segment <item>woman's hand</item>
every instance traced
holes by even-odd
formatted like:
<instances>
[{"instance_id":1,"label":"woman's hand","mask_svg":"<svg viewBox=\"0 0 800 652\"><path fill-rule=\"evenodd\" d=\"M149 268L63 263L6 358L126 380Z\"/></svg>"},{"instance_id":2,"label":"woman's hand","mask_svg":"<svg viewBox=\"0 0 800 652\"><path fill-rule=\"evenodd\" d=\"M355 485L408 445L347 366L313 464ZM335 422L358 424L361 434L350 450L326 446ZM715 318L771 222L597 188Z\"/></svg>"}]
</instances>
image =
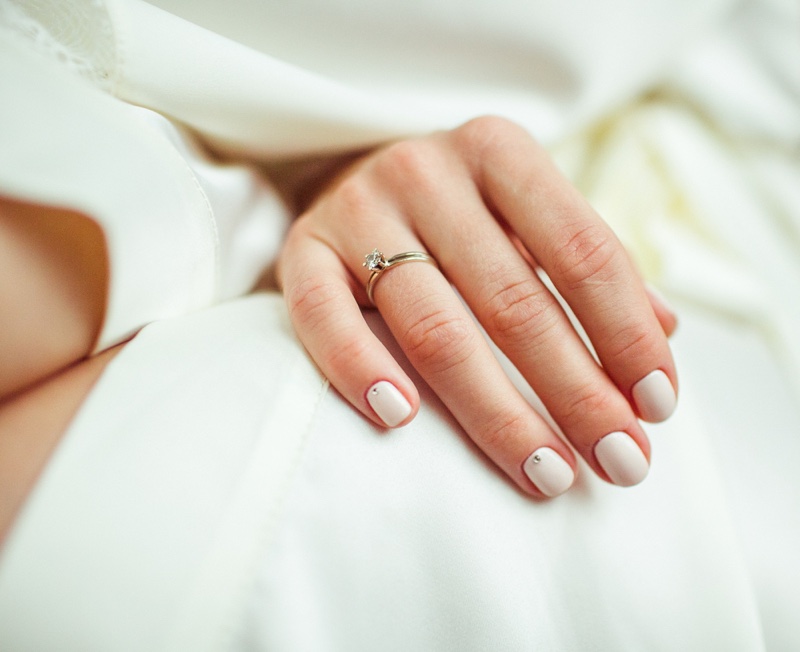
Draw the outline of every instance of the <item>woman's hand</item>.
<instances>
[{"instance_id":1,"label":"woman's hand","mask_svg":"<svg viewBox=\"0 0 800 652\"><path fill-rule=\"evenodd\" d=\"M574 482L576 462L572 450L525 401L501 369L476 323L451 287L452 282L487 333L527 379L575 449L600 477L623 486L639 483L648 473L650 448L638 419L655 422L667 419L676 404L676 374L665 334L674 329L674 316L648 295L626 252L607 225L556 169L546 153L523 129L501 118L478 118L452 131L392 144L366 155L337 178L293 225L280 260L279 273L294 326L312 357L343 396L374 422L392 427L408 423L418 410L419 396L411 381L366 325L359 306L369 306L365 285L372 273L362 265L365 256L376 247L388 257L405 252L428 252L440 266L407 263L382 271L374 284L373 300L407 357L479 447L524 490L533 495L558 496ZM557 301L534 270L542 267L584 327L603 366L597 364Z\"/></svg>"}]
</instances>

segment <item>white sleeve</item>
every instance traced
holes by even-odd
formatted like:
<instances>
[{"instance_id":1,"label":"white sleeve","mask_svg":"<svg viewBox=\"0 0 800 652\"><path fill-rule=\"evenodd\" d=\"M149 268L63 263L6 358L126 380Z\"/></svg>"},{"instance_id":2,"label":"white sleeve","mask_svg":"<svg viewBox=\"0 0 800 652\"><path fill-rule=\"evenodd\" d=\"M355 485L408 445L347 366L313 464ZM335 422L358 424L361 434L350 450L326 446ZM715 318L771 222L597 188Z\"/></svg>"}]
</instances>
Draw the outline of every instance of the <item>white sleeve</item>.
<instances>
[{"instance_id":1,"label":"white sleeve","mask_svg":"<svg viewBox=\"0 0 800 652\"><path fill-rule=\"evenodd\" d=\"M110 272L105 321L97 345L101 349L129 337L146 323L182 314L244 292L254 284L264 266L273 261L290 216L273 189L249 167L218 164L193 143L192 138L160 114L119 101L35 51L12 31L0 29L0 77L6 87L0 107L0 193L20 200L63 207L85 214L100 223L106 240Z\"/></svg>"},{"instance_id":2,"label":"white sleeve","mask_svg":"<svg viewBox=\"0 0 800 652\"><path fill-rule=\"evenodd\" d=\"M358 149L409 133L427 132L441 127L441 122L422 114L411 97L402 103L381 101L380 97L259 52L140 0L112 0L107 3L117 41L118 55L114 66L110 92L131 103L154 108L189 125L217 150L231 153L238 157L266 159Z\"/></svg>"}]
</instances>

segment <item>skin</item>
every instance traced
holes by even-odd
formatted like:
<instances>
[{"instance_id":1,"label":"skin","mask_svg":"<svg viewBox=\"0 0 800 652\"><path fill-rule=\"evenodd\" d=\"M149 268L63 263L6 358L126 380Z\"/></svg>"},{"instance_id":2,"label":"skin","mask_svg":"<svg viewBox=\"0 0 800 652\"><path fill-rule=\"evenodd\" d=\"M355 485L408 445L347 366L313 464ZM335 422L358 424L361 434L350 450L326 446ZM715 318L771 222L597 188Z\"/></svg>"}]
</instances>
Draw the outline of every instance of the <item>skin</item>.
<instances>
[{"instance_id":1,"label":"skin","mask_svg":"<svg viewBox=\"0 0 800 652\"><path fill-rule=\"evenodd\" d=\"M94 346L104 315L107 278L107 265L103 235L96 223L81 214L56 208L29 204L0 197L0 304L3 308L0 312L0 400L27 387L89 355Z\"/></svg>"},{"instance_id":2,"label":"skin","mask_svg":"<svg viewBox=\"0 0 800 652\"><path fill-rule=\"evenodd\" d=\"M4 540L13 522L65 431L85 399L109 362L119 353L121 345L95 356L83 359L34 385L0 402L0 546Z\"/></svg>"},{"instance_id":3,"label":"skin","mask_svg":"<svg viewBox=\"0 0 800 652\"><path fill-rule=\"evenodd\" d=\"M631 401L630 386L655 368L664 370L676 388L675 370L666 339L675 327L675 316L654 296L649 295L619 242L602 220L557 171L544 151L522 129L500 118L481 118L452 131L396 143L315 168L317 174L294 174L290 166L282 169L282 186L305 212L294 222L277 267L294 326L311 355L341 394L377 425L383 425L366 400L366 390L379 380L390 380L412 405L411 421L419 408L417 389L365 324L360 308L369 305L364 288L369 272L360 265L364 255L377 245L389 255L412 250L430 251L442 267L405 264L384 275L374 290L376 304L407 356L481 449L526 493L542 496L521 470L522 461L538 446L551 446L574 468L574 453L523 400L499 367L477 327L449 285L453 282L479 321L535 388L575 449L601 477L608 479L593 457L593 445L606 433L624 429L649 457L649 445ZM120 347L90 357L103 321L109 268L101 229L81 213L0 198L0 499L0 542L76 412ZM597 365L572 328L564 312L533 270L534 262L545 270L587 330L603 365Z\"/></svg>"},{"instance_id":4,"label":"skin","mask_svg":"<svg viewBox=\"0 0 800 652\"><path fill-rule=\"evenodd\" d=\"M107 280L107 262L103 235L96 223L81 214L57 208L30 204L0 197L0 361L0 538L1 542L73 416L105 366L116 353L116 348L90 358L103 319Z\"/></svg>"},{"instance_id":5,"label":"skin","mask_svg":"<svg viewBox=\"0 0 800 652\"><path fill-rule=\"evenodd\" d=\"M377 247L388 256L407 251L427 251L438 261L441 271L428 264L406 264L384 273L374 290L375 304L410 361L487 456L530 495L542 496L521 469L526 458L541 445L555 449L575 471L574 452L529 406L502 371L476 325L451 288L453 283L483 328L529 381L576 451L600 477L609 480L594 456L594 445L606 434L622 430L632 437L649 461L650 448L631 394L632 385L656 369L664 371L677 393L677 378L666 335L675 327L674 318L648 291L615 234L558 171L544 150L521 128L503 119L485 116L454 130L388 145L359 159L323 190L291 228L277 269L294 326L312 357L346 399L378 425L383 425L366 400L367 389L381 379L391 382L412 406L409 422L419 409L419 396L412 382L365 324L360 309L369 305L364 287L370 272L361 266L365 254ZM561 306L535 273L533 262L543 269L583 325L603 366L598 365L580 339Z\"/></svg>"}]
</instances>

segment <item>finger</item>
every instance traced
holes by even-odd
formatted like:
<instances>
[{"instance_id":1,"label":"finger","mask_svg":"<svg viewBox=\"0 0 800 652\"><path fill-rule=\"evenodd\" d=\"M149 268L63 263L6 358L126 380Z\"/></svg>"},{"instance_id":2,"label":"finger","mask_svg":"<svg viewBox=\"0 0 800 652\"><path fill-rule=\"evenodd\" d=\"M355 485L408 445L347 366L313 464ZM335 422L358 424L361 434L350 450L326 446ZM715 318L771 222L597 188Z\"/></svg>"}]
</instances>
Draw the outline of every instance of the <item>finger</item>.
<instances>
[{"instance_id":1,"label":"finger","mask_svg":"<svg viewBox=\"0 0 800 652\"><path fill-rule=\"evenodd\" d=\"M502 370L476 325L439 271L433 265L408 263L383 270L373 288L373 297L388 326L411 362L475 442L491 460L526 492L538 496L555 496L569 488L575 478L575 459L571 450L522 397ZM331 226L334 220L325 220L320 227L325 238L331 241L343 260L348 261L351 272L366 285L370 272L359 265L365 255L377 245L391 255L425 248L406 226L405 217L391 217L391 210L383 210L371 202L359 201L354 205L344 199L340 205L333 199L324 207L329 216L341 212L347 215L350 228L345 235ZM366 204L378 217L362 214ZM372 240L379 232L380 242Z\"/></svg>"},{"instance_id":2,"label":"finger","mask_svg":"<svg viewBox=\"0 0 800 652\"><path fill-rule=\"evenodd\" d=\"M334 251L325 243L309 234L301 218L292 228L281 257L280 275L291 320L301 341L323 373L343 397L378 425L394 427L408 423L418 411L419 398L416 388L399 365L366 324L353 294L352 278Z\"/></svg>"},{"instance_id":3,"label":"finger","mask_svg":"<svg viewBox=\"0 0 800 652\"><path fill-rule=\"evenodd\" d=\"M475 122L463 129L459 137L481 152L480 161L473 161L474 172L493 207L501 213L532 255L548 274L585 329L605 370L642 419L653 422L663 421L672 413L676 402L677 379L674 364L664 332L651 306L643 285L624 249L612 231L579 194L560 174L544 151L522 130L503 121L493 119Z\"/></svg>"},{"instance_id":4,"label":"finger","mask_svg":"<svg viewBox=\"0 0 800 652\"><path fill-rule=\"evenodd\" d=\"M497 222L488 212L472 181L463 169L450 175L456 182L438 186L436 193L415 192L406 202L406 209L447 276L455 285L489 335L529 382L572 444L600 476L626 486L640 482L648 472L649 444L630 405L589 352L559 304ZM411 185L422 187L422 180Z\"/></svg>"},{"instance_id":5,"label":"finger","mask_svg":"<svg viewBox=\"0 0 800 652\"><path fill-rule=\"evenodd\" d=\"M523 398L502 370L474 322L439 271L429 265L408 264L387 271L375 288L374 298L386 322L411 362L475 442L491 460L525 491L536 495L555 496L569 488L575 478L575 459L569 448Z\"/></svg>"}]
</instances>

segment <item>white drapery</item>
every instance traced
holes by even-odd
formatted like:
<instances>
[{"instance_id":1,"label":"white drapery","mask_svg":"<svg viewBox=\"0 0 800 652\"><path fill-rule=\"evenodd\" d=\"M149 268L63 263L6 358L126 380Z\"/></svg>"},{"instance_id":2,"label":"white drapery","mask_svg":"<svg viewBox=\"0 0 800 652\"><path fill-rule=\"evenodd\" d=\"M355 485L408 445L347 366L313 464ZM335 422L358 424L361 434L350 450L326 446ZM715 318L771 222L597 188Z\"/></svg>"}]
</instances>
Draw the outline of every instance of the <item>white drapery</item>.
<instances>
[{"instance_id":1,"label":"white drapery","mask_svg":"<svg viewBox=\"0 0 800 652\"><path fill-rule=\"evenodd\" d=\"M78 416L15 528L0 563L0 637L9 649L153 649L761 649L789 649L800 638L790 613L800 571L788 552L800 544L797 417L798 238L800 111L792 3L606 3L601 7L549 3L403 3L236 3L160 3L173 14L142 2L86 2L66 6L44 2L3 4L0 123L0 192L25 200L72 207L103 224L111 259L109 306L101 347L148 325L115 361ZM472 450L425 386L423 413L404 431L381 436L330 392L292 336L279 296L235 300L274 256L290 214L252 162L343 152L394 137L450 126L489 111L514 117L550 146L561 165L619 232L646 270L687 312L675 345L683 385L682 408L669 424L652 429L655 467L644 486L623 492L584 475L571 495L545 505L524 500ZM227 156L225 164L206 154L203 145Z\"/></svg>"}]
</instances>

